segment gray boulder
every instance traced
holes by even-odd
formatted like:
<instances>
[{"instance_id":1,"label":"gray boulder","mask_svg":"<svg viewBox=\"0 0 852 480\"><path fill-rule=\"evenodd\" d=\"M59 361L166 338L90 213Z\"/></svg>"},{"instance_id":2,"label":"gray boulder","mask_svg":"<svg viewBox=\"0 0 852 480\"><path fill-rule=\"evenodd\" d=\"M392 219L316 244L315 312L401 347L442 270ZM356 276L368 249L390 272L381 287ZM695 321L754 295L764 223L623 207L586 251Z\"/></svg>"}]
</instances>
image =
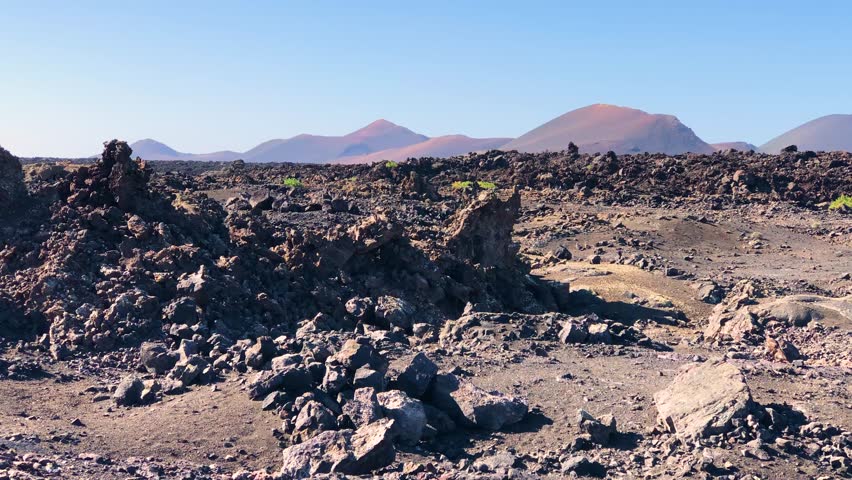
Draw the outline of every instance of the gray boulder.
<instances>
[{"instance_id":1,"label":"gray boulder","mask_svg":"<svg viewBox=\"0 0 852 480\"><path fill-rule=\"evenodd\" d=\"M399 298L390 296L383 296L378 298L375 308L375 314L376 322L382 326L388 328L398 327L410 333L413 324L414 308L407 302Z\"/></svg>"},{"instance_id":2,"label":"gray boulder","mask_svg":"<svg viewBox=\"0 0 852 480\"><path fill-rule=\"evenodd\" d=\"M283 452L283 464L279 474L289 479L307 479L321 474L336 473L346 475L363 475L391 464L395 459L395 451L392 440L393 420L383 419L355 430L344 430L324 432L302 443L288 447Z\"/></svg>"},{"instance_id":3,"label":"gray boulder","mask_svg":"<svg viewBox=\"0 0 852 480\"><path fill-rule=\"evenodd\" d=\"M141 401L142 392L145 388L144 383L138 378L131 376L127 376L117 386L112 398L118 406L131 406L138 405Z\"/></svg>"},{"instance_id":4,"label":"gray boulder","mask_svg":"<svg viewBox=\"0 0 852 480\"><path fill-rule=\"evenodd\" d=\"M371 345L367 343L361 343L355 340L347 340L338 352L330 358L342 365L348 370L353 373L363 366L367 366L374 370L384 372L387 370L387 360Z\"/></svg>"},{"instance_id":5,"label":"gray boulder","mask_svg":"<svg viewBox=\"0 0 852 480\"><path fill-rule=\"evenodd\" d=\"M581 409L578 413L578 425L581 431L594 443L600 445L608 445L613 435L617 433L616 419L611 415L607 415L598 419L586 411Z\"/></svg>"},{"instance_id":6,"label":"gray boulder","mask_svg":"<svg viewBox=\"0 0 852 480\"><path fill-rule=\"evenodd\" d=\"M521 400L498 392L489 392L466 381L458 379L454 374L437 374L432 384L428 396L430 403L446 412L452 418L463 425L476 427L488 430L498 430L504 427L521 421L528 412L528 405Z\"/></svg>"},{"instance_id":7,"label":"gray boulder","mask_svg":"<svg viewBox=\"0 0 852 480\"><path fill-rule=\"evenodd\" d=\"M334 413L317 400L309 400L300 410L294 424L294 431L293 436L294 440L304 441L324 431L332 430L336 429L337 425Z\"/></svg>"},{"instance_id":8,"label":"gray boulder","mask_svg":"<svg viewBox=\"0 0 852 480\"><path fill-rule=\"evenodd\" d=\"M274 370L262 371L253 377L247 386L249 397L256 400L264 397L272 391L282 389L294 395L305 392L311 388L314 380L310 372L304 367L300 365L289 365L279 370Z\"/></svg>"},{"instance_id":9,"label":"gray boulder","mask_svg":"<svg viewBox=\"0 0 852 480\"><path fill-rule=\"evenodd\" d=\"M359 388L370 387L375 389L378 391L383 391L385 387L385 378L383 374L366 366L365 366L358 369L355 373L352 381L353 385L356 389Z\"/></svg>"},{"instance_id":10,"label":"gray boulder","mask_svg":"<svg viewBox=\"0 0 852 480\"><path fill-rule=\"evenodd\" d=\"M588 338L588 333L582 325L571 321L568 321L564 323L559 335L559 340L563 343L567 344L572 343L582 343Z\"/></svg>"},{"instance_id":11,"label":"gray boulder","mask_svg":"<svg viewBox=\"0 0 852 480\"><path fill-rule=\"evenodd\" d=\"M149 342L146 342L141 345L140 352L140 360L144 368L150 373L160 375L164 374L173 368L177 361L177 355L173 354L162 344Z\"/></svg>"},{"instance_id":12,"label":"gray boulder","mask_svg":"<svg viewBox=\"0 0 852 480\"><path fill-rule=\"evenodd\" d=\"M398 390L393 390L378 394L377 398L385 417L395 420L393 434L401 443L413 445L419 442L427 422L427 418L423 405L419 400L410 398L406 393Z\"/></svg>"},{"instance_id":13,"label":"gray boulder","mask_svg":"<svg viewBox=\"0 0 852 480\"><path fill-rule=\"evenodd\" d=\"M371 423L383 418L382 410L377 398L376 391L372 388L360 388L355 391L352 399L343 405L343 412L357 428Z\"/></svg>"},{"instance_id":14,"label":"gray boulder","mask_svg":"<svg viewBox=\"0 0 852 480\"><path fill-rule=\"evenodd\" d=\"M699 437L722 433L730 429L733 418L745 418L753 407L752 399L749 388L740 369L732 364L723 362L707 362L700 364L692 364L685 366L668 387L654 395L655 404L658 412L658 422L664 430L675 434L682 439L694 439Z\"/></svg>"},{"instance_id":15,"label":"gray boulder","mask_svg":"<svg viewBox=\"0 0 852 480\"><path fill-rule=\"evenodd\" d=\"M431 382L438 371L438 366L425 355L421 352L416 354L403 357L392 362L389 369L389 375L391 379L390 386L405 392L411 397L420 398L425 394Z\"/></svg>"}]
</instances>

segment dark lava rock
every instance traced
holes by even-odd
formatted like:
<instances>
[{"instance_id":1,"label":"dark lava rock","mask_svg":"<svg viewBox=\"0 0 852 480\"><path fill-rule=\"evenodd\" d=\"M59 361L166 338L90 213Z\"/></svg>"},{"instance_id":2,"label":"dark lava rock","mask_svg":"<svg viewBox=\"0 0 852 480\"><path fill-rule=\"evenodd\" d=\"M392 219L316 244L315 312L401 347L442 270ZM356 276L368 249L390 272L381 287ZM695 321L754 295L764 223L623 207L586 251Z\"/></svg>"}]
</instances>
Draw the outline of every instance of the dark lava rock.
<instances>
[{"instance_id":1,"label":"dark lava rock","mask_svg":"<svg viewBox=\"0 0 852 480\"><path fill-rule=\"evenodd\" d=\"M334 473L346 475L362 475L391 464L395 458L395 451L392 440L393 420L383 419L354 430L343 430L323 432L302 443L289 447L283 451L283 463L280 473L289 479L302 479L311 478L319 474Z\"/></svg>"},{"instance_id":2,"label":"dark lava rock","mask_svg":"<svg viewBox=\"0 0 852 480\"><path fill-rule=\"evenodd\" d=\"M145 387L142 381L138 378L132 376L128 376L119 383L113 395L113 399L118 406L133 406L141 403L141 396Z\"/></svg>"},{"instance_id":3,"label":"dark lava rock","mask_svg":"<svg viewBox=\"0 0 852 480\"><path fill-rule=\"evenodd\" d=\"M425 394L432 380L438 372L438 366L433 362L424 354L421 352L414 355L410 355L396 360L392 362L389 369L390 383L391 388L395 388L403 391L412 397L419 398Z\"/></svg>"},{"instance_id":4,"label":"dark lava rock","mask_svg":"<svg viewBox=\"0 0 852 480\"><path fill-rule=\"evenodd\" d=\"M140 351L140 359L142 364L147 371L159 375L164 374L173 368L177 361L177 356L168 350L163 344L147 342L142 344Z\"/></svg>"},{"instance_id":5,"label":"dark lava rock","mask_svg":"<svg viewBox=\"0 0 852 480\"><path fill-rule=\"evenodd\" d=\"M477 427L488 430L499 430L504 426L519 422L525 417L528 411L528 405L521 400L498 392L488 392L466 381L458 379L455 375L447 373L437 375L430 388L427 399L430 403L446 412L456 421L464 425Z\"/></svg>"},{"instance_id":6,"label":"dark lava rock","mask_svg":"<svg viewBox=\"0 0 852 480\"><path fill-rule=\"evenodd\" d=\"M21 163L17 158L0 146L0 205L6 207L18 203L22 198L26 196L26 188L23 180L24 178Z\"/></svg>"}]
</instances>

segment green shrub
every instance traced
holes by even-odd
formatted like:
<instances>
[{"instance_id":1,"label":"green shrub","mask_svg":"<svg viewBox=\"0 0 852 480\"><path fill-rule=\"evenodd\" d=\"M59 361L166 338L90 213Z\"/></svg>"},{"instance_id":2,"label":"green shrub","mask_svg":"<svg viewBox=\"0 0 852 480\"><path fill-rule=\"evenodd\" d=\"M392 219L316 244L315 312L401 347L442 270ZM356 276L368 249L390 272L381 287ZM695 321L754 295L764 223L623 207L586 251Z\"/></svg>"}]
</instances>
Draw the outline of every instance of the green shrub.
<instances>
[{"instance_id":1,"label":"green shrub","mask_svg":"<svg viewBox=\"0 0 852 480\"><path fill-rule=\"evenodd\" d=\"M399 165L397 162L393 161L388 161L385 163L385 167L391 169L399 167Z\"/></svg>"},{"instance_id":2,"label":"green shrub","mask_svg":"<svg viewBox=\"0 0 852 480\"><path fill-rule=\"evenodd\" d=\"M848 208L852 209L852 196L846 195L845 194L840 196L829 204L829 209L832 210L840 209L844 208Z\"/></svg>"},{"instance_id":3,"label":"green shrub","mask_svg":"<svg viewBox=\"0 0 852 480\"><path fill-rule=\"evenodd\" d=\"M471 188L473 185L473 181L456 181L452 183L452 188L455 190L459 190ZM494 190L497 186L494 182L484 181L477 181L477 186L482 189L489 190Z\"/></svg>"},{"instance_id":4,"label":"green shrub","mask_svg":"<svg viewBox=\"0 0 852 480\"><path fill-rule=\"evenodd\" d=\"M293 177L289 177L285 179L282 182L284 186L296 189L303 188L304 186L302 182L302 181L297 178Z\"/></svg>"}]
</instances>

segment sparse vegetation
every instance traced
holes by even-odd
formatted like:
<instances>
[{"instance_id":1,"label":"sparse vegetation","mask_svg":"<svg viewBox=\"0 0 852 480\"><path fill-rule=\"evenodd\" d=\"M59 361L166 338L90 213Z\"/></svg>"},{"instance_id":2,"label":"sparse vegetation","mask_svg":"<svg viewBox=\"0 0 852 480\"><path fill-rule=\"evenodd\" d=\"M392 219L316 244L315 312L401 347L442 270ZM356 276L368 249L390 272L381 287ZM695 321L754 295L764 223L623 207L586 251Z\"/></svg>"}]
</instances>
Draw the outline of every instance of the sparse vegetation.
<instances>
[{"instance_id":1,"label":"sparse vegetation","mask_svg":"<svg viewBox=\"0 0 852 480\"><path fill-rule=\"evenodd\" d=\"M836 199L830 203L829 208L831 210L846 209L852 209L852 196L843 194Z\"/></svg>"},{"instance_id":2,"label":"sparse vegetation","mask_svg":"<svg viewBox=\"0 0 852 480\"><path fill-rule=\"evenodd\" d=\"M287 177L282 182L284 186L295 189L299 189L304 187L303 182L297 178L293 177Z\"/></svg>"},{"instance_id":3,"label":"sparse vegetation","mask_svg":"<svg viewBox=\"0 0 852 480\"><path fill-rule=\"evenodd\" d=\"M471 188L473 185L473 181L456 181L452 183L452 188L455 190L459 190ZM477 181L476 183L479 188L487 190L492 190L498 187L497 186L496 183L487 181Z\"/></svg>"},{"instance_id":4,"label":"sparse vegetation","mask_svg":"<svg viewBox=\"0 0 852 480\"><path fill-rule=\"evenodd\" d=\"M393 161L386 161L385 166L386 168L393 169L399 167L399 165L397 162Z\"/></svg>"}]
</instances>

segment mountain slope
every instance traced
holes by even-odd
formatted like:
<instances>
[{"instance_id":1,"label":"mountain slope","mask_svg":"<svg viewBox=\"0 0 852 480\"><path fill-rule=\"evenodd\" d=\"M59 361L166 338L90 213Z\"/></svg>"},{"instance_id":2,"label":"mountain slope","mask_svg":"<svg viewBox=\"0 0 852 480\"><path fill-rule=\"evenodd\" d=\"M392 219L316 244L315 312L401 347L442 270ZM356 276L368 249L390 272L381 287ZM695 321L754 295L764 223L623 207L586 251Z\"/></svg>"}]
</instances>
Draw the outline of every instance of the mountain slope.
<instances>
[{"instance_id":1,"label":"mountain slope","mask_svg":"<svg viewBox=\"0 0 852 480\"><path fill-rule=\"evenodd\" d=\"M760 147L761 151L768 153L778 153L785 147L789 145L796 145L801 150L826 151L852 151L852 115L836 114L821 117L808 122L776 137Z\"/></svg>"},{"instance_id":2,"label":"mountain slope","mask_svg":"<svg viewBox=\"0 0 852 480\"><path fill-rule=\"evenodd\" d=\"M144 139L130 144L134 157L140 157L145 160L188 160L211 161L231 161L241 157L241 153L230 151L223 151L204 154L195 154L178 152L167 145L152 139Z\"/></svg>"},{"instance_id":3,"label":"mountain slope","mask_svg":"<svg viewBox=\"0 0 852 480\"><path fill-rule=\"evenodd\" d=\"M148 160L175 159L185 154L183 154L160 142L150 139L144 139L133 143L130 145L134 155L142 158Z\"/></svg>"},{"instance_id":4,"label":"mountain slope","mask_svg":"<svg viewBox=\"0 0 852 480\"><path fill-rule=\"evenodd\" d=\"M348 143L346 148L341 156L353 154L362 154L417 144L429 140L427 136L415 133L408 129L394 124L384 119L380 119L363 128L349 134L344 137ZM348 153L355 152L357 147L360 151L356 153Z\"/></svg>"},{"instance_id":5,"label":"mountain slope","mask_svg":"<svg viewBox=\"0 0 852 480\"><path fill-rule=\"evenodd\" d=\"M650 114L640 110L604 104L596 104L568 112L536 128L503 146L502 149L528 152L557 151L565 149L572 140L584 152L606 151L612 150L617 153L660 152L672 154L688 152L705 153L713 153L713 148L698 137L675 117L670 115Z\"/></svg>"},{"instance_id":6,"label":"mountain slope","mask_svg":"<svg viewBox=\"0 0 852 480\"><path fill-rule=\"evenodd\" d=\"M488 150L498 148L512 139L508 138L473 138L462 135L446 135L448 136L435 137L419 143L403 147L384 150L365 155L342 157L336 160L335 163L370 163L387 160L402 161L409 158L432 157L447 157L464 154L475 151Z\"/></svg>"},{"instance_id":7,"label":"mountain slope","mask_svg":"<svg viewBox=\"0 0 852 480\"><path fill-rule=\"evenodd\" d=\"M711 144L715 151L724 151L732 149L747 152L751 150L758 151L758 147L754 145L747 142L736 141L734 142L724 142Z\"/></svg>"},{"instance_id":8,"label":"mountain slope","mask_svg":"<svg viewBox=\"0 0 852 480\"><path fill-rule=\"evenodd\" d=\"M382 150L407 146L425 141L428 137L415 133L408 129L384 120L378 120L363 128L343 136L333 136L301 135L287 139L278 139L265 142L246 152L243 159L250 162L289 162L320 163L334 160L339 157L367 154Z\"/></svg>"}]
</instances>

